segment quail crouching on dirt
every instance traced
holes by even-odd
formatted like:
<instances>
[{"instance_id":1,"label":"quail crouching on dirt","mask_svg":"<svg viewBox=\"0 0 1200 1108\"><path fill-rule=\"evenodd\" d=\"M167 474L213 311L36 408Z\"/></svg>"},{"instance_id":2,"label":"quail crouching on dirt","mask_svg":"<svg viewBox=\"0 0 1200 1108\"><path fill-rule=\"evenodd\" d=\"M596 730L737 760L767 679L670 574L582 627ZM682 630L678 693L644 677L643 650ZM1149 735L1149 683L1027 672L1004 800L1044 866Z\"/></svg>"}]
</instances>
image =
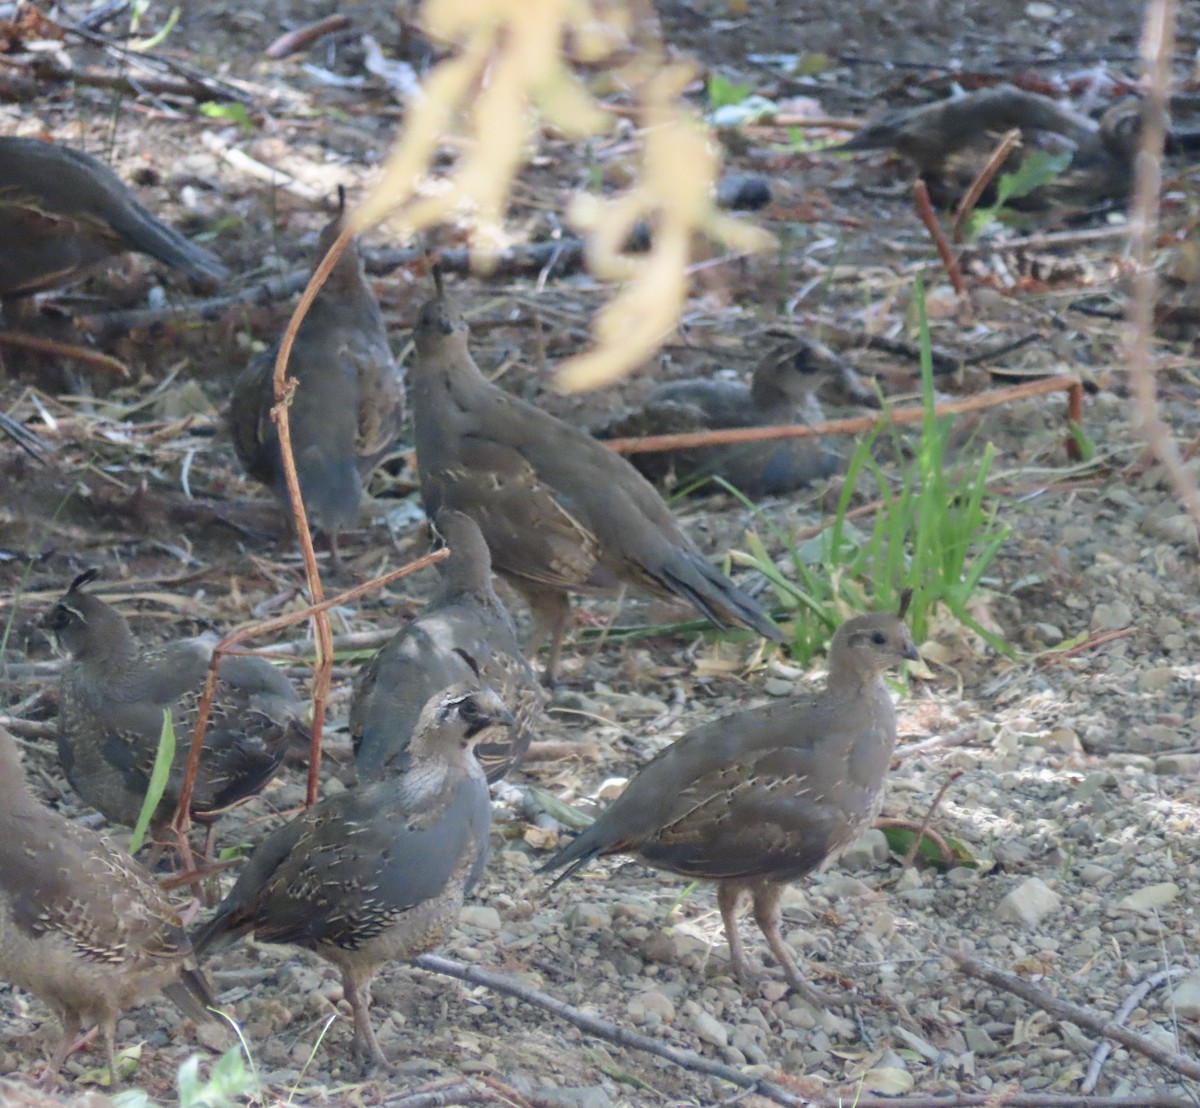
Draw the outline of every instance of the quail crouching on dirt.
<instances>
[{"instance_id":1,"label":"quail crouching on dirt","mask_svg":"<svg viewBox=\"0 0 1200 1108\"><path fill-rule=\"evenodd\" d=\"M214 256L153 216L134 198L112 170L97 159L69 147L30 138L0 137L0 300L13 300L72 283L112 256L129 250L147 254L209 286L227 276L226 270Z\"/></svg>"},{"instance_id":2,"label":"quail crouching on dirt","mask_svg":"<svg viewBox=\"0 0 1200 1108\"><path fill-rule=\"evenodd\" d=\"M338 533L357 525L364 482L400 434L405 405L403 376L391 352L379 303L367 279L357 241L350 241L301 323L288 363L287 374L297 385L289 410L289 432L303 503L311 526L325 533L335 568L339 565ZM279 343L254 359L237 379L230 399L229 422L236 454L248 475L272 489L287 510L288 500L277 432L270 415L274 402L274 370ZM341 214L321 232L315 255L319 263L342 231Z\"/></svg>"},{"instance_id":3,"label":"quail crouching on dirt","mask_svg":"<svg viewBox=\"0 0 1200 1108\"><path fill-rule=\"evenodd\" d=\"M426 607L368 662L357 681L350 712L350 727L359 784L401 773L409 764L407 746L421 710L431 696L452 685L478 679L496 691L512 714L514 722L499 740L475 746L475 752L491 784L503 778L521 759L529 745L532 728L542 712L544 698L534 672L521 653L512 619L493 590L490 555L478 527L467 515L443 509L433 523L451 553L439 566L443 583Z\"/></svg>"},{"instance_id":4,"label":"quail crouching on dirt","mask_svg":"<svg viewBox=\"0 0 1200 1108\"><path fill-rule=\"evenodd\" d=\"M786 639L760 605L708 562L682 530L660 495L630 464L587 434L489 383L470 355L466 320L440 294L422 307L414 335L416 357L409 375L421 495L430 516L446 506L465 513L477 523L489 547L494 568L525 596L534 615L531 649L551 637L546 679L553 682L570 618L570 592L612 591L624 583L654 595L681 597L718 626L741 625L778 642Z\"/></svg>"},{"instance_id":5,"label":"quail crouching on dirt","mask_svg":"<svg viewBox=\"0 0 1200 1108\"><path fill-rule=\"evenodd\" d=\"M792 988L815 1004L828 1002L803 977L780 932L779 902L783 885L829 864L873 824L879 813L896 736L896 716L882 672L918 654L903 617L909 597L905 596L899 615L876 613L856 617L839 626L829 646L827 686L823 691L730 715L690 731L642 768L615 801L591 825L540 867L540 872L567 868L560 881L601 855L630 854L652 867L687 877L714 880L735 974L745 984L749 971L735 917L741 898L749 892L756 922Z\"/></svg>"},{"instance_id":6,"label":"quail crouching on dirt","mask_svg":"<svg viewBox=\"0 0 1200 1108\"><path fill-rule=\"evenodd\" d=\"M205 977L196 969L191 946L178 913L139 864L107 840L43 806L30 795L14 738L0 727L0 977L38 996L59 1015L63 1035L48 1064L48 1077L57 1074L85 1023L98 1025L102 1033L112 1086L117 1082L114 1039L117 1019L125 1010L163 990L186 1015L197 1020L212 1018L206 1010L215 1003Z\"/></svg>"},{"instance_id":7,"label":"quail crouching on dirt","mask_svg":"<svg viewBox=\"0 0 1200 1108\"><path fill-rule=\"evenodd\" d=\"M486 776L472 749L477 743L500 741L513 719L494 690L459 684L430 699L424 707L407 747L409 766L403 774L327 797L268 836L255 850L214 917L193 936L201 955L250 933L260 942L292 944L316 953L340 969L346 997L354 1015L354 1052L365 1064L387 1065L370 1019L370 982L384 962L410 959L435 947L455 927L465 895L481 872L487 857L491 810Z\"/></svg>"},{"instance_id":8,"label":"quail crouching on dirt","mask_svg":"<svg viewBox=\"0 0 1200 1108\"><path fill-rule=\"evenodd\" d=\"M177 742L169 779L150 826L157 831L173 816L179 797L199 697L206 679L214 642L208 637L183 639L153 647L139 646L122 614L83 588L98 575L92 569L78 576L44 620L64 658L59 711L59 757L68 780L84 800L114 822L134 826L143 805L163 730L164 710L169 710ZM308 741L303 706L288 678L264 659L234 655L222 660L191 804L191 818L210 826L224 809L260 791L276 773L290 743Z\"/></svg>"}]
</instances>

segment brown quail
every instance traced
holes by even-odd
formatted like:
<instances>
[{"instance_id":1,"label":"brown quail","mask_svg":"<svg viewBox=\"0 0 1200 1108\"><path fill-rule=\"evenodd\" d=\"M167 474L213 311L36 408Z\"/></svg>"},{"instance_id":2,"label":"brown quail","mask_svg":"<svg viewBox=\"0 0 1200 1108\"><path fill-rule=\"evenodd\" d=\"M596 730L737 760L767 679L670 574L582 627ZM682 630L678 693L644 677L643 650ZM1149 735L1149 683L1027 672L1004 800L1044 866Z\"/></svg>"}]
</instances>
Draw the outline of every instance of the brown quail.
<instances>
[{"instance_id":1,"label":"brown quail","mask_svg":"<svg viewBox=\"0 0 1200 1108\"><path fill-rule=\"evenodd\" d=\"M411 959L435 947L455 926L464 898L486 862L491 811L486 777L471 748L477 743L498 741L513 720L495 691L460 684L444 691L425 704L408 745L409 768L403 774L327 797L271 834L257 847L215 915L193 938L200 954L252 933L259 942L289 943L314 952L339 968L354 1018L354 1050L366 1064L387 1065L370 1020L370 981L383 962Z\"/></svg>"},{"instance_id":2,"label":"brown quail","mask_svg":"<svg viewBox=\"0 0 1200 1108\"><path fill-rule=\"evenodd\" d=\"M207 981L195 966L191 946L178 913L139 864L107 840L41 805L29 793L14 737L0 727L0 977L38 996L60 1016L63 1036L49 1063L49 1075L57 1073L85 1023L98 1025L102 1032L112 1084L117 1082L114 1039L117 1020L125 1010L164 990L186 1015L198 1020L210 1018L207 1008L215 1004Z\"/></svg>"},{"instance_id":3,"label":"brown quail","mask_svg":"<svg viewBox=\"0 0 1200 1108\"><path fill-rule=\"evenodd\" d=\"M302 323L288 362L288 375L298 383L289 411L290 437L304 506L311 525L326 533L335 567L338 562L337 533L358 523L363 484L398 436L404 415L404 381L388 343L380 306L366 277L357 243L349 243ZM276 428L269 415L274 403L274 367L279 344L254 359L234 384L228 418L236 453L248 475L272 489L287 509L288 502ZM340 214L321 233L316 252L318 263L342 231Z\"/></svg>"},{"instance_id":4,"label":"brown quail","mask_svg":"<svg viewBox=\"0 0 1200 1108\"><path fill-rule=\"evenodd\" d=\"M228 274L217 258L153 216L134 198L111 169L98 160L72 148L30 138L0 137L0 300L11 300L69 284L112 256L129 250L147 254L210 286Z\"/></svg>"},{"instance_id":5,"label":"brown quail","mask_svg":"<svg viewBox=\"0 0 1200 1108\"><path fill-rule=\"evenodd\" d=\"M627 853L656 868L687 877L715 880L734 971L745 982L749 970L735 920L742 894L751 894L755 919L794 990L817 1003L825 999L805 981L780 933L779 901L783 885L827 865L874 823L879 813L896 735L896 716L881 674L890 667L918 656L908 628L897 615L878 613L855 617L838 628L829 647L827 688L821 692L734 714L692 730L643 767L595 822L541 867L542 872L568 867L565 878L600 855Z\"/></svg>"},{"instance_id":6,"label":"brown quail","mask_svg":"<svg viewBox=\"0 0 1200 1108\"><path fill-rule=\"evenodd\" d=\"M599 439L645 437L703 431L820 422L823 417L814 392L829 375L831 352L815 342L792 343L786 355L772 353L757 364L750 383L719 378L688 378L655 386L639 408L613 421L597 432ZM723 445L629 455L631 463L649 480L662 480L673 471L676 486L698 483L698 491L710 490L705 478L718 476L752 499L785 494L834 473L838 464L837 456L809 438Z\"/></svg>"},{"instance_id":7,"label":"brown quail","mask_svg":"<svg viewBox=\"0 0 1200 1108\"><path fill-rule=\"evenodd\" d=\"M449 506L472 517L479 526L491 552L494 568L524 594L534 614L533 649L548 635L552 643L545 676L553 681L570 617L569 592L608 591L626 583L655 595L684 598L717 626L742 625L779 642L786 638L757 603L710 564L684 533L658 493L624 458L619 457L591 436L489 383L470 356L466 322L441 295L423 305L415 332L416 358L409 375L421 492L428 514Z\"/></svg>"},{"instance_id":8,"label":"brown quail","mask_svg":"<svg viewBox=\"0 0 1200 1108\"><path fill-rule=\"evenodd\" d=\"M79 576L45 619L63 655L59 725L59 755L67 778L82 798L113 822L134 825L142 807L163 728L164 710L169 710L177 740L175 760L152 826L159 829L175 813L199 696L206 678L213 644L207 637L184 639L151 648L140 647L121 613L82 587L97 576L92 569ZM303 706L289 680L264 659L235 655L223 659L191 805L193 819L211 824L223 810L262 789L276 772L291 741L304 741Z\"/></svg>"},{"instance_id":9,"label":"brown quail","mask_svg":"<svg viewBox=\"0 0 1200 1108\"><path fill-rule=\"evenodd\" d=\"M512 714L514 722L500 740L476 746L475 752L491 783L501 779L522 757L529 744L531 731L542 711L543 695L532 669L521 653L512 619L493 590L489 552L477 525L464 514L443 509L437 516L434 525L451 552L441 564L442 586L424 610L373 657L358 680L350 711L350 725L359 784L395 775L408 767L407 745L422 708L431 696L452 685L479 679L497 692Z\"/></svg>"}]
</instances>

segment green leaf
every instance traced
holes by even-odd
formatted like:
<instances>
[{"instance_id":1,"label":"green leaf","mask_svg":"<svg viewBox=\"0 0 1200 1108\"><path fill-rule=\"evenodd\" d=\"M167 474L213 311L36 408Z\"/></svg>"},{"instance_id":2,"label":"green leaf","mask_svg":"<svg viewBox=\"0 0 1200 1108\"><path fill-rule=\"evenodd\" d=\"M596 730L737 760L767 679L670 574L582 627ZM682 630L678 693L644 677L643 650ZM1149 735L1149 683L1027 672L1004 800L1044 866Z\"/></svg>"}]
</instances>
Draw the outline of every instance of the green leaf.
<instances>
[{"instance_id":1,"label":"green leaf","mask_svg":"<svg viewBox=\"0 0 1200 1108\"><path fill-rule=\"evenodd\" d=\"M201 114L208 118L224 120L235 123L244 129L253 130L253 124L249 117L245 105L238 101L220 102L207 101L200 104L199 109Z\"/></svg>"},{"instance_id":2,"label":"green leaf","mask_svg":"<svg viewBox=\"0 0 1200 1108\"><path fill-rule=\"evenodd\" d=\"M594 818L562 802L548 792L536 787L530 787L529 791L540 806L553 818L565 826L577 830L584 830L594 822Z\"/></svg>"},{"instance_id":3,"label":"green leaf","mask_svg":"<svg viewBox=\"0 0 1200 1108\"><path fill-rule=\"evenodd\" d=\"M164 42L180 18L180 8L175 8L171 12L162 28L152 36L148 38L127 43L125 48L137 52L146 52L152 50Z\"/></svg>"},{"instance_id":4,"label":"green leaf","mask_svg":"<svg viewBox=\"0 0 1200 1108\"><path fill-rule=\"evenodd\" d=\"M142 844L151 820L160 803L166 787L173 764L176 743L172 720L168 709L163 709L163 725L147 792L133 832L130 847L131 854L135 854Z\"/></svg>"},{"instance_id":5,"label":"green leaf","mask_svg":"<svg viewBox=\"0 0 1200 1108\"><path fill-rule=\"evenodd\" d=\"M997 201L995 207L1001 207L1011 200L1024 198L1037 189L1051 183L1070 165L1073 155L1069 151L1053 154L1047 151L1034 151L1024 159L1013 173L1002 174L997 184Z\"/></svg>"},{"instance_id":6,"label":"green leaf","mask_svg":"<svg viewBox=\"0 0 1200 1108\"><path fill-rule=\"evenodd\" d=\"M929 836L923 836L916 856L939 868L945 869L955 867L978 868L978 863L968 848L959 840L947 836L943 838L953 857L948 863L939 847ZM892 853L900 857L905 857L911 848L916 836L916 831L906 827L889 826L881 829Z\"/></svg>"},{"instance_id":7,"label":"green leaf","mask_svg":"<svg viewBox=\"0 0 1200 1108\"><path fill-rule=\"evenodd\" d=\"M710 77L708 88L709 106L714 109L726 106L736 106L746 99L752 92L752 85L738 85L719 75L715 74Z\"/></svg>"}]
</instances>

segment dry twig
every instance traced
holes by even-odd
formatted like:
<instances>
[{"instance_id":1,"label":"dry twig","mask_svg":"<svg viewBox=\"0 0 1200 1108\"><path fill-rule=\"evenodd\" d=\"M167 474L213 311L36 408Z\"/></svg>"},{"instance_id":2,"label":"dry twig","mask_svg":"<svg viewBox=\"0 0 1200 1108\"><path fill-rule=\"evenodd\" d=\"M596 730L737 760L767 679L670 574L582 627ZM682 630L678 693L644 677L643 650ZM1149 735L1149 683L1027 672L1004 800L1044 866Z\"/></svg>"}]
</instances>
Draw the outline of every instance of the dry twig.
<instances>
[{"instance_id":1,"label":"dry twig","mask_svg":"<svg viewBox=\"0 0 1200 1108\"><path fill-rule=\"evenodd\" d=\"M960 265L950 244L941 228L931 204L927 188L923 180L919 179L914 184L914 204L917 216L930 234L955 292L960 299L965 300L967 294Z\"/></svg>"},{"instance_id":2,"label":"dry twig","mask_svg":"<svg viewBox=\"0 0 1200 1108\"><path fill-rule=\"evenodd\" d=\"M1011 151L1018 145L1021 139L1021 131L1015 128L1005 133L985 164L980 170L959 203L952 222L952 238L955 244L961 244L963 240L965 224L983 192L994 178Z\"/></svg>"}]
</instances>

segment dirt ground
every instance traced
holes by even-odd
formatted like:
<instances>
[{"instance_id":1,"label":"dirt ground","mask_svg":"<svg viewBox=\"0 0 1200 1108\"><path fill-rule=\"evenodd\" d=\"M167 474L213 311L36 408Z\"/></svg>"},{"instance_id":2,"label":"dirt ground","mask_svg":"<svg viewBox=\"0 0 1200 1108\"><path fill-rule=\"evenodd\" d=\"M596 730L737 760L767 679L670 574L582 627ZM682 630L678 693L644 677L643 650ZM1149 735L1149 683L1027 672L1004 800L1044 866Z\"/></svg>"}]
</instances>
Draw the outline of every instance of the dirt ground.
<instances>
[{"instance_id":1,"label":"dirt ground","mask_svg":"<svg viewBox=\"0 0 1200 1108\"><path fill-rule=\"evenodd\" d=\"M725 142L729 170L764 175L775 201L755 216L782 238L781 254L699 272L682 326L657 363L615 390L566 398L549 389L552 365L587 342L587 322L610 290L587 277L456 280L481 366L523 395L587 427L637 401L659 377L721 372L744 379L780 328L818 336L893 400L912 395L917 381L910 295L916 273L928 284L933 345L963 367L937 379L946 398L1052 372L1079 374L1088 384L1082 427L1096 448L1088 466L1068 461L1065 398L1057 393L958 418L962 458L993 442L1000 519L1011 529L973 610L1019 651L1008 660L949 618L937 619L898 706L902 742L884 814L920 820L949 780L932 826L962 843L977 866L903 868L876 831L832 869L787 892L785 935L821 986L853 996L854 1005L821 1013L787 992L749 919L743 934L764 975L747 993L731 977L714 894L632 864L599 866L551 891L533 871L559 830L528 787L584 808L693 725L820 681L822 672L757 647L685 636L577 642L537 739L571 744L569 756L531 761L497 794L492 859L444 955L502 973L606 1020L830 1105L878 1095L1043 1095L1197 1099L1196 1084L1120 1044L1088 1082L1096 1029L961 973L949 955L962 951L1105 1019L1130 997L1126 1026L1173 1052L1200 1054L1200 742L1196 534L1133 430L1121 336L1123 238L1119 213L1081 225L1113 234L1065 240L1053 213L970 252L971 314L960 312L911 205L907 167L882 155L848 158L800 149L784 129L755 128ZM87 820L55 764L55 662L36 620L77 572L92 565L145 639L226 627L299 607L303 574L279 509L239 471L221 414L232 376L279 331L290 302L227 309L205 318L80 334L61 321L190 297L182 281L143 258L128 255L88 287L59 296L58 336L93 342L132 368L129 382L94 367L5 352L0 402L54 446L45 467L0 438L0 613L10 617L0 711L25 723L26 759L49 804ZM262 52L281 31L330 13L329 3L187 4L161 52L249 90L251 128L198 114L193 101L49 84L28 102L0 102L0 134L45 134L105 154L147 205L208 243L246 285L301 267L327 214L304 194L358 193L403 123L403 109L364 69L362 35L420 59L396 4L350 4L350 28L280 62ZM374 985L375 1026L396 1073L363 1082L349 1057L350 1021L333 968L289 949L245 943L211 961L212 974L250 1049L266 1103L383 1105L416 1090L452 1089L440 1101L564 1106L722 1104L739 1094L730 1084L581 1032L538 1007L405 966L387 966ZM974 74L1030 79L1101 107L1135 71L1141 4L840 3L660 3L666 40L709 72L828 117L858 116L940 94ZM841 477L750 511L720 494L676 503L683 525L715 559L757 534L788 573L785 543L827 520ZM365 579L425 551L407 431L345 548L353 577ZM118 1039L143 1046L132 1084L171 1104L177 1065L198 1050L207 1064L235 1041L224 1027L196 1028L159 1000L124 1017ZM547 138L513 203L516 237L535 241L590 173L581 151ZM37 1104L30 1075L56 1025L40 1002L0 989L0 1099ZM1194 336L1185 328L1163 340L1158 388L1166 417L1183 444L1200 435ZM335 612L334 634L396 629L434 587L431 571ZM290 768L257 800L221 823L221 844L254 843L265 823L303 800L303 768ZM427 284L401 267L375 283L401 357ZM344 723L355 659L336 665L325 788L340 788L348 752ZM1166 179L1168 225L1185 226L1197 194L1179 165ZM230 148L288 172L301 186L273 188L222 156ZM629 599L618 623L661 622L679 610ZM1195 55L1200 16L1187 7L1178 33L1181 57ZM830 58L816 77L789 76L784 55ZM866 410L833 388L821 396L829 417ZM79 64L114 64L72 39L65 47ZM85 1050L64 1067L70 1081L97 1063ZM600 144L591 154L603 167L621 151ZM608 619L612 602L587 602L584 611ZM368 250L407 245L371 237Z\"/></svg>"}]
</instances>

